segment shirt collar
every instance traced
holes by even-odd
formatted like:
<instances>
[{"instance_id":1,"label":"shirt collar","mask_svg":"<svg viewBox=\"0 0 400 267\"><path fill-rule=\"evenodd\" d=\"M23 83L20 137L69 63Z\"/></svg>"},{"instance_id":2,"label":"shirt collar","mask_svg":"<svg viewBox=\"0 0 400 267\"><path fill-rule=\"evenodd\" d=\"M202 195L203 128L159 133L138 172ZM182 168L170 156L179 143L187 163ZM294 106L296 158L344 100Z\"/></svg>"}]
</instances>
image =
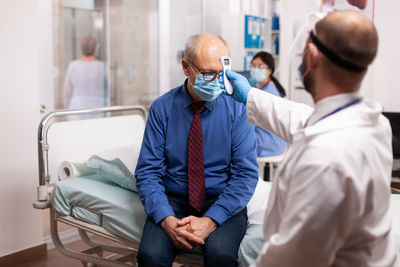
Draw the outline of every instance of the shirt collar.
<instances>
[{"instance_id":1,"label":"shirt collar","mask_svg":"<svg viewBox=\"0 0 400 267\"><path fill-rule=\"evenodd\" d=\"M340 94L328 97L321 100L316 103L315 106L314 110L309 119L307 123L308 126L311 126L323 117L338 108L356 99L360 98L360 95L358 91L357 92L347 93Z\"/></svg>"},{"instance_id":2,"label":"shirt collar","mask_svg":"<svg viewBox=\"0 0 400 267\"><path fill-rule=\"evenodd\" d=\"M181 94L183 99L183 103L184 109L188 108L191 104L195 102L194 100L189 94L187 90L187 84L188 80L187 78L181 88ZM212 101L204 101L203 104L206 109L211 112L213 109L216 102L216 100L220 97L216 97L218 98Z\"/></svg>"}]
</instances>

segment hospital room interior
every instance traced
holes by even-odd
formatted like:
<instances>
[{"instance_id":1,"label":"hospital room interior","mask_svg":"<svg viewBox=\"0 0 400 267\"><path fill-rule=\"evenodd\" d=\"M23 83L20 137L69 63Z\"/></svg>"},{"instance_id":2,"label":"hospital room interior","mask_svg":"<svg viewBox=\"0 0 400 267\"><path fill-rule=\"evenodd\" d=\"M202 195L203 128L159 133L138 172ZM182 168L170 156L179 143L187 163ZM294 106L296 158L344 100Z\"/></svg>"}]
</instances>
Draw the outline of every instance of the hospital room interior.
<instances>
[{"instance_id":1,"label":"hospital room interior","mask_svg":"<svg viewBox=\"0 0 400 267\"><path fill-rule=\"evenodd\" d=\"M146 194L139 192L146 186L141 173L156 167L155 162L143 167L145 160L154 162L159 143L151 144L151 138L161 137L161 123L169 123L181 134L181 128L191 125L177 109L163 113L172 102L162 106L175 91L186 88L184 96L192 96L200 82L217 84L219 95L209 95L201 109L211 113L207 102L222 99L246 113L250 122L250 104L258 103L253 91L258 88L275 95L273 99L294 101L311 110L317 105L305 85L311 74L303 70L306 54L313 53L305 47L315 32L316 25L333 13L348 10L362 15L375 27L379 39L376 56L363 77L357 100L349 106L368 99L382 106L381 118L387 128L379 138L391 152L385 162L390 168L385 171L385 185L368 190L377 198L371 210L388 212L381 216L395 245L379 244L374 248L386 258L385 264L340 265L332 260L329 264L299 266L400 266L389 260L389 249L394 249L399 265L400 239L400 81L399 76L400 48L400 0L104 0L0 0L0 94L3 100L0 106L1 129L0 174L0 266L147 266L136 261L145 223L147 228L150 205L143 205ZM289 264L273 265L267 256L271 243L266 239L265 212L274 208L271 199L285 189L280 174L288 174L292 143L246 121L246 125L255 129L241 145L254 146L252 164L256 177L252 185L236 185L243 189L252 186L253 190L243 207L247 212L245 233L239 248L235 266L295 266ZM208 38L227 46L229 54L217 61L217 72L205 70L185 52L192 42ZM172 266L208 266L199 245L177 254ZM228 80L229 73L236 73L248 90L244 101L231 96L230 90L239 90L239 84ZM165 152L173 146L178 152L164 161L167 166L174 160L180 162L179 150L181 142L165 138ZM381 169L379 154L370 156L377 161L364 160L366 170ZM223 129L225 123L206 130L207 122L203 120L203 129L221 136L232 129ZM226 154L220 141L213 154ZM169 116L177 116L183 121L168 122ZM155 150L154 154L145 154L145 145ZM209 162L208 150L204 147L204 160ZM338 114L354 107L335 109ZM212 218L217 229L224 225ZM262 145L263 138L272 138L271 142ZM220 140L220 137L212 136L204 139ZM357 151L348 151L352 155L357 159ZM273 92L267 91L268 85L273 85ZM282 252L289 260L292 254ZM206 179L207 186L207 165L204 164ZM372 249L370 258L376 257Z\"/></svg>"}]
</instances>

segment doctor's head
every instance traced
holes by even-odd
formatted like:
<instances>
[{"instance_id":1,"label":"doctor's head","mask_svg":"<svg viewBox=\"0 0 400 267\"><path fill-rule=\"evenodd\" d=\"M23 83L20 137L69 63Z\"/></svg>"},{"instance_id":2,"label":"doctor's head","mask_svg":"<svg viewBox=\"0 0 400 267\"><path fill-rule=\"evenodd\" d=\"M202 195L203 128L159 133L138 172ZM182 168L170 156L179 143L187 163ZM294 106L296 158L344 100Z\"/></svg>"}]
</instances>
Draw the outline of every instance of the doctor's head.
<instances>
[{"instance_id":1,"label":"doctor's head","mask_svg":"<svg viewBox=\"0 0 400 267\"><path fill-rule=\"evenodd\" d=\"M378 41L378 37L376 29L370 20L357 12L349 11L337 11L331 13L317 23L311 32L303 52L303 58L300 71L305 88L314 97L314 103L325 97L342 93L352 92L359 90L363 79L367 71L368 67L373 61L377 53Z\"/></svg>"},{"instance_id":2,"label":"doctor's head","mask_svg":"<svg viewBox=\"0 0 400 267\"><path fill-rule=\"evenodd\" d=\"M192 35L187 41L185 46L184 57L182 61L182 66L185 76L187 76L187 90L191 97L196 101L211 101L217 98L222 91L221 91L218 80L218 73L222 71L222 66L219 60L220 56L229 56L229 51L225 41L221 37L207 34Z\"/></svg>"}]
</instances>

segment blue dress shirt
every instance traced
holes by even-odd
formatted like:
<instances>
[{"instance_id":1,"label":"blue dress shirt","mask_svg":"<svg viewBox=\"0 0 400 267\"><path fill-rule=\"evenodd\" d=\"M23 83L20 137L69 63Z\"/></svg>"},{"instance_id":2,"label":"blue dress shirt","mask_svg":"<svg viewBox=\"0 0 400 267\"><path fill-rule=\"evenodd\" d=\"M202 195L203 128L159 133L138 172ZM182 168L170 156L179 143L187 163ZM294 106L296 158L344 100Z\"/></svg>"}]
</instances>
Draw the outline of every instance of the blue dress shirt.
<instances>
[{"instance_id":1,"label":"blue dress shirt","mask_svg":"<svg viewBox=\"0 0 400 267\"><path fill-rule=\"evenodd\" d=\"M247 120L246 110L244 105L235 101L230 96L221 95L214 100L204 103L205 108L200 116L202 123L205 183L206 196L218 197L217 201L202 215L212 218L220 225L245 207L253 194L258 180L258 167L256 159L256 145L254 127ZM193 112L190 106L194 101L187 92L185 84L171 90L154 101L149 112L141 149L135 173L137 187L146 212L151 217L158 223L167 216L175 216L166 196L168 192L184 196L188 196L187 158L188 137L193 118Z\"/></svg>"},{"instance_id":2,"label":"blue dress shirt","mask_svg":"<svg viewBox=\"0 0 400 267\"><path fill-rule=\"evenodd\" d=\"M255 127L255 131L257 144L257 157L262 157L273 156L282 154L287 144L279 137L259 127ZM263 87L259 89L277 96L281 96L278 90L273 82L269 82Z\"/></svg>"}]
</instances>

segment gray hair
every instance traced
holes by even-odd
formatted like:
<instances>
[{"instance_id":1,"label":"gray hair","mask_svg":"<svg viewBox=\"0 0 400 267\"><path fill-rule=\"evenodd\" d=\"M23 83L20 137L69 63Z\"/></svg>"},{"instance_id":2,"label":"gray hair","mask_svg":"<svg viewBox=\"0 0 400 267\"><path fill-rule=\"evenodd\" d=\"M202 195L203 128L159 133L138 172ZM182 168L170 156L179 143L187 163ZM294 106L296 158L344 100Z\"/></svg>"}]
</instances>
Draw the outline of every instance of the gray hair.
<instances>
[{"instance_id":1,"label":"gray hair","mask_svg":"<svg viewBox=\"0 0 400 267\"><path fill-rule=\"evenodd\" d=\"M80 41L82 54L86 56L90 56L95 54L97 46L97 40L94 36L90 35L86 35L82 37Z\"/></svg>"},{"instance_id":2,"label":"gray hair","mask_svg":"<svg viewBox=\"0 0 400 267\"><path fill-rule=\"evenodd\" d=\"M197 34L189 37L185 44L184 57L189 60L193 62L196 58L196 54L198 47L199 42L198 41L203 34ZM227 44L225 40L220 36L216 36L216 38L217 38L224 43L227 48Z\"/></svg>"}]
</instances>

